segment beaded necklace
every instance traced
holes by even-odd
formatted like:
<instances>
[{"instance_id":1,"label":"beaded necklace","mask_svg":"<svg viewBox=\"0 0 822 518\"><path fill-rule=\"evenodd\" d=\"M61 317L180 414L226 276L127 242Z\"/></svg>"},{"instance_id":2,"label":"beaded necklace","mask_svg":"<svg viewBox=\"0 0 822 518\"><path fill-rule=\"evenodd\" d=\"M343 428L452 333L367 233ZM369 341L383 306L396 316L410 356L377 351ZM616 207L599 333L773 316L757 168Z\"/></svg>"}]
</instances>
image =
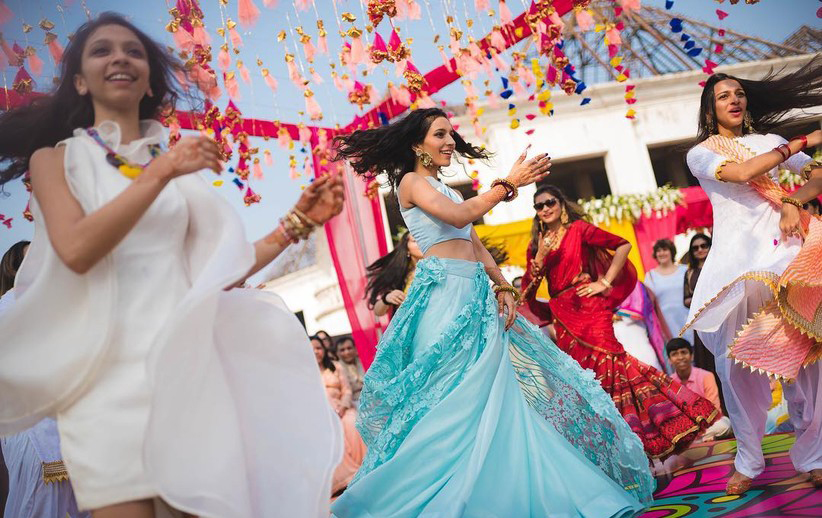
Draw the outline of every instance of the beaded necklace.
<instances>
[{"instance_id":1,"label":"beaded necklace","mask_svg":"<svg viewBox=\"0 0 822 518\"><path fill-rule=\"evenodd\" d=\"M122 174L128 178L133 180L139 176L151 161L145 164L136 164L131 162L108 146L98 133L96 129L92 128L87 128L86 132L94 141L106 151L106 158L107 162L118 170ZM152 160L162 153L160 144L149 144L148 149L152 157Z\"/></svg>"}]
</instances>

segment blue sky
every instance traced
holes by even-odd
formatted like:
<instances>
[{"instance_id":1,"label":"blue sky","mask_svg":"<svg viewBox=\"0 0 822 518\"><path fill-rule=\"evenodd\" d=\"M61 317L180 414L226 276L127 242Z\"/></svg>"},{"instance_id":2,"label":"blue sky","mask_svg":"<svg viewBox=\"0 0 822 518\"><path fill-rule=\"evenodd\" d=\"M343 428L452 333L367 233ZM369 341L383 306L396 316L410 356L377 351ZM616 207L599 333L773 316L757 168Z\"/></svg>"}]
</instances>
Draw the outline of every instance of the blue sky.
<instances>
[{"instance_id":1,"label":"blue sky","mask_svg":"<svg viewBox=\"0 0 822 518\"><path fill-rule=\"evenodd\" d=\"M331 84L330 65L341 43L338 31L352 26L340 20L339 13L350 12L357 17L356 26L362 29L365 23L364 6L367 0L318 0L306 11L299 11L291 0L278 0L276 9L265 8L263 0L253 0L262 13L254 28L239 27L244 43L239 55L232 54L232 70L236 59L242 59L253 80L249 86L240 82L241 99L236 103L247 117L311 123L303 113L304 103L301 92L289 81L283 57L286 51L301 56L302 48L295 40L295 28L301 25L317 45L316 19L322 19L328 32L329 56L318 56L313 66L326 82L311 87L324 113L323 125L345 124L359 111ZM65 0L61 2L34 0L4 0L16 17L0 28L7 41L35 46L46 65L42 77L35 77L39 91L51 86L54 70L42 41L43 31L36 25L43 17L51 20L61 41L86 19L85 7L93 14L108 10L120 12L153 37L170 46L173 40L165 28L170 19L167 0L144 0L140 2L117 0ZM672 11L711 23L718 23L715 11L719 7L730 14L721 24L729 29L780 42L803 24L821 26L815 12L822 4L815 0L763 0L755 5L719 3L713 0L675 0ZM219 189L241 214L250 239L258 238L274 227L280 216L297 198L305 179L290 180L288 173L288 158L294 154L301 168L305 154L298 145L291 151L282 151L273 140L255 139L254 146L271 150L275 161L273 167L264 167L265 180L252 183L252 188L264 197L262 203L249 207L242 206L240 193L228 181ZM440 35L440 44L447 44L448 34L445 18L450 15L464 32L480 37L490 30L496 19L475 11L473 0L418 0L422 10L421 20L396 22L402 38L413 37L412 60L423 73L442 64L433 40L436 33ZM28 198L18 181L4 187L9 196L0 197L0 214L13 218L12 230L0 225L0 253L18 240L30 238L33 227L20 216ZM212 38L215 59L222 39L215 31L227 17L237 20L237 0L229 0L227 7L221 7L219 0L201 0L206 26ZM403 82L394 75L393 64L377 66L362 82L373 82L378 93L385 91L386 81ZM462 103L463 87L455 84L433 97L437 102ZM278 92L273 95L261 78L257 58L274 74L279 84ZM508 0L507 4L515 17L525 8L526 0ZM386 20L376 29L387 42L391 31ZM8 68L3 71L4 84L10 86L16 70ZM643 4L665 7L665 0L643 0ZM35 27L28 35L22 32L23 21ZM285 42L277 42L277 35L283 29L287 34ZM301 60L301 73L309 75L308 64ZM474 85L481 93L484 76ZM225 95L217 104L223 108L228 100ZM498 0L488 0L492 8L497 8ZM467 19L472 19L473 27L468 30Z\"/></svg>"}]
</instances>

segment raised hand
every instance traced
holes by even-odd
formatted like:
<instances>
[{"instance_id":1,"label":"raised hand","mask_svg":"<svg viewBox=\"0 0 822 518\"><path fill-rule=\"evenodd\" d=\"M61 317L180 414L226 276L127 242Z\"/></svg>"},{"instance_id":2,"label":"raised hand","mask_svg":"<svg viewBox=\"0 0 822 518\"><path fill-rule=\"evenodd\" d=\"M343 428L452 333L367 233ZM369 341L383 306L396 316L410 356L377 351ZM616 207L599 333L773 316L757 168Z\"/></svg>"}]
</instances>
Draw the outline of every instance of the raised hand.
<instances>
[{"instance_id":1,"label":"raised hand","mask_svg":"<svg viewBox=\"0 0 822 518\"><path fill-rule=\"evenodd\" d=\"M163 175L167 180L204 169L210 169L218 174L222 169L222 165L219 159L219 150L218 145L214 140L204 136L190 136L181 138L170 151L156 158L156 162L163 166Z\"/></svg>"},{"instance_id":2,"label":"raised hand","mask_svg":"<svg viewBox=\"0 0 822 518\"><path fill-rule=\"evenodd\" d=\"M531 159L526 160L527 153L530 146L530 143L513 165L507 179L518 187L541 181L549 174L549 169L551 165L550 158L547 153L540 154Z\"/></svg>"},{"instance_id":3,"label":"raised hand","mask_svg":"<svg viewBox=\"0 0 822 518\"><path fill-rule=\"evenodd\" d=\"M345 198L342 179L341 175L327 175L315 179L303 192L295 207L315 223L323 224L341 212Z\"/></svg>"},{"instance_id":4,"label":"raised hand","mask_svg":"<svg viewBox=\"0 0 822 518\"><path fill-rule=\"evenodd\" d=\"M500 290L497 295L498 307L500 316L505 316L505 330L510 329L516 321L517 313L517 303L515 297L510 292Z\"/></svg>"}]
</instances>

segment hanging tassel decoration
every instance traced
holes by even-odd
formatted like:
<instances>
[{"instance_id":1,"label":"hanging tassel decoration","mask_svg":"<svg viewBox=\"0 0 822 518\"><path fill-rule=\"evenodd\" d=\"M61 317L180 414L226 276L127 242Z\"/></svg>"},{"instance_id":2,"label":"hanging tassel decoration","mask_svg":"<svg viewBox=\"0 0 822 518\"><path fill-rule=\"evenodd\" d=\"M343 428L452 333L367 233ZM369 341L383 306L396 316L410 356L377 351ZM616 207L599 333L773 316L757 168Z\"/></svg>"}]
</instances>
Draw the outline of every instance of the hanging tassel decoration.
<instances>
[{"instance_id":1,"label":"hanging tassel decoration","mask_svg":"<svg viewBox=\"0 0 822 518\"><path fill-rule=\"evenodd\" d=\"M263 180L264 176L261 164L259 158L254 158L252 166L252 175L255 180Z\"/></svg>"},{"instance_id":2,"label":"hanging tassel decoration","mask_svg":"<svg viewBox=\"0 0 822 518\"><path fill-rule=\"evenodd\" d=\"M236 27L238 25L232 19L228 19L226 23L226 27L228 28L231 43L235 51L243 46L243 41Z\"/></svg>"},{"instance_id":3,"label":"hanging tassel decoration","mask_svg":"<svg viewBox=\"0 0 822 518\"><path fill-rule=\"evenodd\" d=\"M296 157L292 154L289 158L289 176L291 180L295 180L295 179L299 178L300 174L297 168L297 164Z\"/></svg>"},{"instance_id":4,"label":"hanging tassel decoration","mask_svg":"<svg viewBox=\"0 0 822 518\"><path fill-rule=\"evenodd\" d=\"M499 11L500 21L502 25L506 25L512 22L512 14L505 1L504 0L500 0L499 5Z\"/></svg>"},{"instance_id":5,"label":"hanging tassel decoration","mask_svg":"<svg viewBox=\"0 0 822 518\"><path fill-rule=\"evenodd\" d=\"M592 16L590 10L582 8L581 6L577 5L574 9L576 21L578 26L581 30L586 31L590 29L594 25L594 21Z\"/></svg>"},{"instance_id":6,"label":"hanging tassel decoration","mask_svg":"<svg viewBox=\"0 0 822 518\"><path fill-rule=\"evenodd\" d=\"M224 84L227 92L229 96L232 100L240 100L239 87L234 71L230 72L224 73Z\"/></svg>"},{"instance_id":7,"label":"hanging tassel decoration","mask_svg":"<svg viewBox=\"0 0 822 518\"><path fill-rule=\"evenodd\" d=\"M313 67L309 67L309 72L311 76L312 81L316 84L320 84L324 83L324 79L319 74Z\"/></svg>"},{"instance_id":8,"label":"hanging tassel decoration","mask_svg":"<svg viewBox=\"0 0 822 518\"><path fill-rule=\"evenodd\" d=\"M205 47L209 46L211 42L210 36L208 34L205 30L202 20L198 18L192 18L191 23L193 28L192 33L192 37L195 43L196 44Z\"/></svg>"},{"instance_id":9,"label":"hanging tassel decoration","mask_svg":"<svg viewBox=\"0 0 822 518\"><path fill-rule=\"evenodd\" d=\"M62 60L63 53L63 49L59 42L56 34L48 32L46 34L44 42L48 47L55 64L59 64Z\"/></svg>"},{"instance_id":10,"label":"hanging tassel decoration","mask_svg":"<svg viewBox=\"0 0 822 518\"><path fill-rule=\"evenodd\" d=\"M318 36L318 43L317 48L319 53L326 55L329 53L327 41L327 32L324 28L324 22L321 20L317 20Z\"/></svg>"},{"instance_id":11,"label":"hanging tassel decoration","mask_svg":"<svg viewBox=\"0 0 822 518\"><path fill-rule=\"evenodd\" d=\"M252 83L248 69L243 64L242 60L238 60L236 65L239 72L240 76L244 83L248 84Z\"/></svg>"},{"instance_id":12,"label":"hanging tassel decoration","mask_svg":"<svg viewBox=\"0 0 822 518\"><path fill-rule=\"evenodd\" d=\"M374 41L369 47L369 56L372 62L376 64L380 63L384 60L388 58L388 49L383 39L379 33L375 33Z\"/></svg>"},{"instance_id":13,"label":"hanging tassel decoration","mask_svg":"<svg viewBox=\"0 0 822 518\"><path fill-rule=\"evenodd\" d=\"M42 74L43 67L43 63L41 59L37 56L35 48L31 46L27 47L25 52L26 54L29 67L36 77Z\"/></svg>"},{"instance_id":14,"label":"hanging tassel decoration","mask_svg":"<svg viewBox=\"0 0 822 518\"><path fill-rule=\"evenodd\" d=\"M488 0L475 0L474 5L475 3L475 9L477 13L483 12L488 10L490 6Z\"/></svg>"},{"instance_id":15,"label":"hanging tassel decoration","mask_svg":"<svg viewBox=\"0 0 822 518\"><path fill-rule=\"evenodd\" d=\"M324 117L321 109L315 98L313 93L310 89L306 89L304 93L305 100L306 106L306 112L308 113L311 120L320 120Z\"/></svg>"},{"instance_id":16,"label":"hanging tassel decoration","mask_svg":"<svg viewBox=\"0 0 822 518\"><path fill-rule=\"evenodd\" d=\"M218 54L218 60L217 58L219 68L224 72L229 68L231 63L231 59L230 55L228 51L228 44L224 43L220 48L220 52Z\"/></svg>"},{"instance_id":17,"label":"hanging tassel decoration","mask_svg":"<svg viewBox=\"0 0 822 518\"><path fill-rule=\"evenodd\" d=\"M276 8L277 4L277 0L263 0L263 3L265 7L270 8Z\"/></svg>"},{"instance_id":18,"label":"hanging tassel decoration","mask_svg":"<svg viewBox=\"0 0 822 518\"><path fill-rule=\"evenodd\" d=\"M365 50L361 39L362 33L359 29L351 27L346 34L351 38L350 63L354 65L359 64L365 64Z\"/></svg>"},{"instance_id":19,"label":"hanging tassel decoration","mask_svg":"<svg viewBox=\"0 0 822 518\"><path fill-rule=\"evenodd\" d=\"M293 141L289 132L286 127L280 127L278 131L277 139L280 146L284 149L293 149L294 146Z\"/></svg>"},{"instance_id":20,"label":"hanging tassel decoration","mask_svg":"<svg viewBox=\"0 0 822 518\"><path fill-rule=\"evenodd\" d=\"M10 21L14 16L12 11L6 6L4 1L0 0L0 25L4 24Z\"/></svg>"},{"instance_id":21,"label":"hanging tassel decoration","mask_svg":"<svg viewBox=\"0 0 822 518\"><path fill-rule=\"evenodd\" d=\"M278 86L276 79L272 76L267 68L261 69L261 73L267 86L271 89L272 93L276 93Z\"/></svg>"},{"instance_id":22,"label":"hanging tassel decoration","mask_svg":"<svg viewBox=\"0 0 822 518\"><path fill-rule=\"evenodd\" d=\"M255 24L260 15L259 9L254 5L253 0L238 0L238 19L241 24L246 27L251 27Z\"/></svg>"},{"instance_id":23,"label":"hanging tassel decoration","mask_svg":"<svg viewBox=\"0 0 822 518\"><path fill-rule=\"evenodd\" d=\"M305 82L298 70L293 55L288 53L285 55L285 59L287 66L289 78L299 89L303 89L305 86Z\"/></svg>"},{"instance_id":24,"label":"hanging tassel decoration","mask_svg":"<svg viewBox=\"0 0 822 518\"><path fill-rule=\"evenodd\" d=\"M506 47L506 42L501 30L499 26L495 26L491 34L490 38L490 42L491 46L495 48L499 52L503 52Z\"/></svg>"},{"instance_id":25,"label":"hanging tassel decoration","mask_svg":"<svg viewBox=\"0 0 822 518\"><path fill-rule=\"evenodd\" d=\"M444 50L444 46L440 45L439 44L438 48L442 61L444 65L449 72L453 72L453 68L451 64L451 60L446 54Z\"/></svg>"},{"instance_id":26,"label":"hanging tassel decoration","mask_svg":"<svg viewBox=\"0 0 822 518\"><path fill-rule=\"evenodd\" d=\"M311 131L304 123L300 123L298 127L298 137L301 143L305 145L310 144L311 135Z\"/></svg>"},{"instance_id":27,"label":"hanging tassel decoration","mask_svg":"<svg viewBox=\"0 0 822 518\"><path fill-rule=\"evenodd\" d=\"M268 166L273 166L273 158L270 150L267 149L263 151L264 161L267 167Z\"/></svg>"}]
</instances>

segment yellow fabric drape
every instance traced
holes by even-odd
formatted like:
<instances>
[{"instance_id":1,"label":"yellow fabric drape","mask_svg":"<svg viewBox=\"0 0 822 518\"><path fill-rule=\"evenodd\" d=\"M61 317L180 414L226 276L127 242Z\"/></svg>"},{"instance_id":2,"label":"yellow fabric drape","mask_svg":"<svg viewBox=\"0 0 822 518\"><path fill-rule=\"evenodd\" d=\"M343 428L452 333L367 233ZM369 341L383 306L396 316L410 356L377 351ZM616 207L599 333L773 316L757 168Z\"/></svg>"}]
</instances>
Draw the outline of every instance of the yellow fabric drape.
<instances>
[{"instance_id":1,"label":"yellow fabric drape","mask_svg":"<svg viewBox=\"0 0 822 518\"><path fill-rule=\"evenodd\" d=\"M530 238L532 220L528 219L497 225L481 225L475 226L478 236L487 240L492 244L503 247L508 254L508 259L504 265L526 268L526 253ZM602 229L625 239L632 244L632 248L629 254L629 259L636 268L639 281L644 279L644 270L641 260L635 232L632 224L627 221L616 222L612 221L609 225L599 225ZM545 283L543 283L536 294L538 298L549 298Z\"/></svg>"}]
</instances>

